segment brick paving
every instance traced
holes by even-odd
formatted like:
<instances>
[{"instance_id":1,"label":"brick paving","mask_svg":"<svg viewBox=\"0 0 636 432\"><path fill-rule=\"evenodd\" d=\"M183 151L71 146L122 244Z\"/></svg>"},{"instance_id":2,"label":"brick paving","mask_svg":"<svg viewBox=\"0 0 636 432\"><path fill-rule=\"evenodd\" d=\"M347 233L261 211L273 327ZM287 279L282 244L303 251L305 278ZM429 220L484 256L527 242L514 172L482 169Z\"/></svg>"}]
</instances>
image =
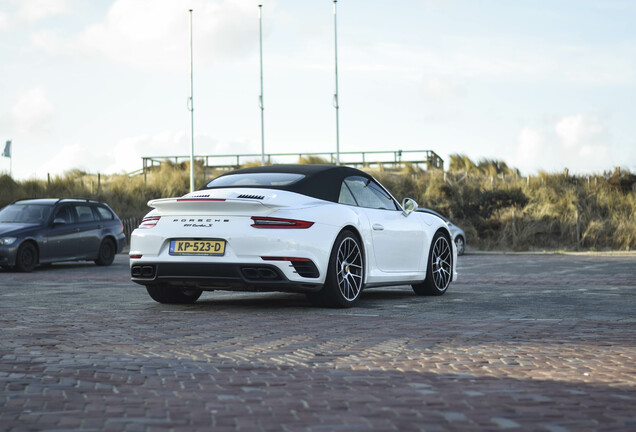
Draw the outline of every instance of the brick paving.
<instances>
[{"instance_id":1,"label":"brick paving","mask_svg":"<svg viewBox=\"0 0 636 432\"><path fill-rule=\"evenodd\" d=\"M27 274L0 271L0 431L371 431L540 430L553 432L589 430L636 431L636 255L473 254L460 257L460 280L442 297L415 297L409 287L369 290L353 310L312 309L301 295L206 292L194 306L171 306L154 303L142 287L129 283L126 256L118 256L114 265L105 269L88 264L56 265Z\"/></svg>"}]
</instances>

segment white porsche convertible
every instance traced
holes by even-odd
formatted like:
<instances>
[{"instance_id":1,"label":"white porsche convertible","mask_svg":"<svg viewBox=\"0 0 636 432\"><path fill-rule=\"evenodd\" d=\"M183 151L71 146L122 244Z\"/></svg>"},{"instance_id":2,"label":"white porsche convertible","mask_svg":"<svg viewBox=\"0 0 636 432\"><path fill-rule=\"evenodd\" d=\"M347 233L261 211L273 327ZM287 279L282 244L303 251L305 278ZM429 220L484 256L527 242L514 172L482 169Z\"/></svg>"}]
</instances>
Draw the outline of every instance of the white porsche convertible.
<instances>
[{"instance_id":1,"label":"white porsche convertible","mask_svg":"<svg viewBox=\"0 0 636 432\"><path fill-rule=\"evenodd\" d=\"M131 280L145 286L150 296L160 303L193 303L206 291L220 290L305 292L312 305L332 307L351 307L357 302L364 288L410 284L417 295L443 295L456 277L456 249L447 226L439 217L414 211L418 203L406 197L401 206L384 187L366 172L350 167L326 165L278 165L240 169L217 177L201 189L182 197L152 200L148 204L152 209L132 234L130 254Z\"/></svg>"}]
</instances>

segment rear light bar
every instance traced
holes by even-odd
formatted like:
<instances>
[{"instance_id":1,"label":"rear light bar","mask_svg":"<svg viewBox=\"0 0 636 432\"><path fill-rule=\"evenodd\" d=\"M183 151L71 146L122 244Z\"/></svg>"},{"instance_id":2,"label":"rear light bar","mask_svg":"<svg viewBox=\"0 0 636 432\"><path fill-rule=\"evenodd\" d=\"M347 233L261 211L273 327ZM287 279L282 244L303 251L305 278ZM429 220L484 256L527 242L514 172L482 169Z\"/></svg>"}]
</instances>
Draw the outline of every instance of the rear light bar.
<instances>
[{"instance_id":1,"label":"rear light bar","mask_svg":"<svg viewBox=\"0 0 636 432\"><path fill-rule=\"evenodd\" d=\"M138 228L144 229L145 228L152 228L157 224L161 217L159 216L154 216L150 217L144 217L142 221Z\"/></svg>"},{"instance_id":2,"label":"rear light bar","mask_svg":"<svg viewBox=\"0 0 636 432\"><path fill-rule=\"evenodd\" d=\"M279 218L254 216L250 218L255 222L251 226L255 228L268 228L291 229L305 229L311 227L314 223L314 222L299 220Z\"/></svg>"}]
</instances>

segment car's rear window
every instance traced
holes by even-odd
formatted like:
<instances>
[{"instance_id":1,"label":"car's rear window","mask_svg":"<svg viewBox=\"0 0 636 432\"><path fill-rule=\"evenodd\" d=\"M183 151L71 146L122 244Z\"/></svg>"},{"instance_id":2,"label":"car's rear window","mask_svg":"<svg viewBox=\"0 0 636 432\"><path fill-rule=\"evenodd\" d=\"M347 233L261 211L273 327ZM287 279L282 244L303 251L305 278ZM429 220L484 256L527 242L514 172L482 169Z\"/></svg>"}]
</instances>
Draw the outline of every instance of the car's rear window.
<instances>
[{"instance_id":1,"label":"car's rear window","mask_svg":"<svg viewBox=\"0 0 636 432\"><path fill-rule=\"evenodd\" d=\"M243 173L239 174L231 174L218 177L209 182L205 188L224 187L278 187L291 185L303 179L306 175L294 173Z\"/></svg>"}]
</instances>

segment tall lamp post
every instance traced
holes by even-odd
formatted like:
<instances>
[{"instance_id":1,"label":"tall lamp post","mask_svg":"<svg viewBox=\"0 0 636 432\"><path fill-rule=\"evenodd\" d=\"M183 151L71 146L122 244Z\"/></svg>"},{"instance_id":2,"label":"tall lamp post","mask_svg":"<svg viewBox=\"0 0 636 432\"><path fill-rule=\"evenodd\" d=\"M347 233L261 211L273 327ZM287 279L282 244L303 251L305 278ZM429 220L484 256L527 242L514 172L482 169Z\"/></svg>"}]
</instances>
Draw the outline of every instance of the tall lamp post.
<instances>
[{"instance_id":1,"label":"tall lamp post","mask_svg":"<svg viewBox=\"0 0 636 432\"><path fill-rule=\"evenodd\" d=\"M334 28L335 66L335 92L333 100L333 104L336 111L336 165L340 165L340 154L339 131L339 112L338 89L338 55L337 32L337 0L333 0Z\"/></svg>"},{"instance_id":2,"label":"tall lamp post","mask_svg":"<svg viewBox=\"0 0 636 432\"><path fill-rule=\"evenodd\" d=\"M194 119L193 114L194 110L193 101L193 43L192 20L192 9L189 9L190 19L190 95L188 101L188 109L190 112L190 136L191 140L190 151L190 192L194 192Z\"/></svg>"},{"instance_id":3,"label":"tall lamp post","mask_svg":"<svg viewBox=\"0 0 636 432\"><path fill-rule=\"evenodd\" d=\"M259 104L261 112L261 165L264 166L265 165L264 138L264 110L263 87L263 60L262 37L262 4L259 4L259 35L260 57L260 88L261 90L259 98Z\"/></svg>"}]
</instances>

